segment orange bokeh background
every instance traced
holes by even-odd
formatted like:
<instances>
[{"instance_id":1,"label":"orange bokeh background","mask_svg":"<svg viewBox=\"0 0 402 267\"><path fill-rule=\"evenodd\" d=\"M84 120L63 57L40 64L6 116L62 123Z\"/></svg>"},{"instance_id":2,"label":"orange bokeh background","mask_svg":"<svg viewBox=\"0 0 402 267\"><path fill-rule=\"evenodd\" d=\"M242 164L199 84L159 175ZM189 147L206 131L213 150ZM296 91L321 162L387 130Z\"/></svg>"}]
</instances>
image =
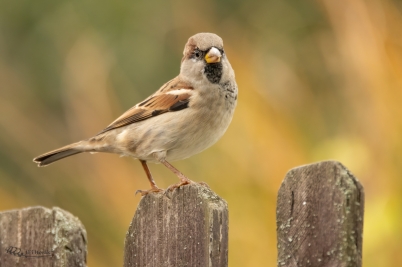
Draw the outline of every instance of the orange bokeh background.
<instances>
[{"instance_id":1,"label":"orange bokeh background","mask_svg":"<svg viewBox=\"0 0 402 267\"><path fill-rule=\"evenodd\" d=\"M207 1L200 2L173 0L160 2L66 1L0 1L0 210L15 209L34 205L58 206L78 216L86 227L89 241L88 266L122 266L125 234L140 198L133 192L149 187L139 161L107 154L78 155L44 168L37 168L31 159L44 152L94 135L124 111L151 94L165 82L178 74L183 47L190 35L205 31L217 33L224 39L226 52L235 70L239 89L239 100L234 119L225 136L213 147L198 155L173 164L192 179L207 182L211 188L228 202L230 212L229 267L276 266L276 231L275 216L276 194L282 180L288 170L299 165L330 159L339 160L350 169L364 186L366 195L363 247L363 266L402 266L402 112L402 4L398 1L385 0L323 1ZM150 168L159 186L166 187L178 179L163 166L150 164Z\"/></svg>"}]
</instances>

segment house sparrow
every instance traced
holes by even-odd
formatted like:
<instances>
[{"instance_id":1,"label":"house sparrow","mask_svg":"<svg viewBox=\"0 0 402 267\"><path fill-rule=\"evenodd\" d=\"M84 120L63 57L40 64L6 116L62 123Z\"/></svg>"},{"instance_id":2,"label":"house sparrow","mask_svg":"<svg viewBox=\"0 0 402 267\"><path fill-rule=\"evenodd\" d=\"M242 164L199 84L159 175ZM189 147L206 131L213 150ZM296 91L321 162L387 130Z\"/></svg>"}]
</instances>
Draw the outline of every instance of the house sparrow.
<instances>
[{"instance_id":1,"label":"house sparrow","mask_svg":"<svg viewBox=\"0 0 402 267\"><path fill-rule=\"evenodd\" d=\"M108 152L139 159L145 171L152 188L145 191L139 190L143 196L148 193L161 191L154 181L146 162L161 163L178 176L180 182L168 188L173 189L193 182L168 162L184 159L200 152L214 144L224 134L232 119L237 100L238 91L234 72L223 49L223 41L218 35L211 33L199 33L189 38L185 46L179 75L166 83L156 92L124 113L98 134L91 138L74 143L41 155L32 160L40 166L45 166L63 158L83 152Z\"/></svg>"}]
</instances>

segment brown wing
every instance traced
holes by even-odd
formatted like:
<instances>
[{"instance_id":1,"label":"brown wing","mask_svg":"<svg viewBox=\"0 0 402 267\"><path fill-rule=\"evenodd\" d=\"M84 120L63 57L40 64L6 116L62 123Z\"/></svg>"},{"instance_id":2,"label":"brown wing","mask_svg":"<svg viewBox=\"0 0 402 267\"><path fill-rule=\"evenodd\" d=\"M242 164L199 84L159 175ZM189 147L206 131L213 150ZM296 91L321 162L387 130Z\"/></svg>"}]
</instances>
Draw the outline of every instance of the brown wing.
<instances>
[{"instance_id":1,"label":"brown wing","mask_svg":"<svg viewBox=\"0 0 402 267\"><path fill-rule=\"evenodd\" d=\"M172 112L181 110L187 108L192 94L188 91L193 89L190 85L181 81L177 76L176 78L166 83L155 93L140 103L128 110L124 113L98 134L98 135L114 129L151 118L167 112ZM186 92L180 93L174 94L172 91L176 91L177 90L186 90Z\"/></svg>"}]
</instances>

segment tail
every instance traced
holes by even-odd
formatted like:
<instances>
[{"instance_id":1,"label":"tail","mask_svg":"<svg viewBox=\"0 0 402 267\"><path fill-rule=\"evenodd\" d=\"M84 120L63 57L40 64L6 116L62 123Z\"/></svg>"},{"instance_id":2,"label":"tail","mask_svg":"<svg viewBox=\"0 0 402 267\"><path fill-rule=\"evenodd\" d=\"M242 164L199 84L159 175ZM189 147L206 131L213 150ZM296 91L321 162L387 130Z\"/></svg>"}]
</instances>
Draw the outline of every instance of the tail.
<instances>
[{"instance_id":1,"label":"tail","mask_svg":"<svg viewBox=\"0 0 402 267\"><path fill-rule=\"evenodd\" d=\"M48 165L54 162L64 158L67 157L80 153L84 152L84 150L78 145L82 142L77 142L61 148L48 152L37 157L32 160L37 163L39 167Z\"/></svg>"}]
</instances>

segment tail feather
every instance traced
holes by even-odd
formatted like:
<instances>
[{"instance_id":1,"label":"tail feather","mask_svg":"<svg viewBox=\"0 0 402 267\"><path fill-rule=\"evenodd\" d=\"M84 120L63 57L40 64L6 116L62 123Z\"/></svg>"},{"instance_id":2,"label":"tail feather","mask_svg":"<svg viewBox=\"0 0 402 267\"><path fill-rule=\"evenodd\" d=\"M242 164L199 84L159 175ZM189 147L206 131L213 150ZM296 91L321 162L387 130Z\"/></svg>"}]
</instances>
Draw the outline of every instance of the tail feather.
<instances>
[{"instance_id":1,"label":"tail feather","mask_svg":"<svg viewBox=\"0 0 402 267\"><path fill-rule=\"evenodd\" d=\"M79 142L48 152L37 157L32 160L37 163L39 167L48 165L54 162L64 158L67 157L80 153L85 152L81 149L80 149L78 145L81 142Z\"/></svg>"}]
</instances>

